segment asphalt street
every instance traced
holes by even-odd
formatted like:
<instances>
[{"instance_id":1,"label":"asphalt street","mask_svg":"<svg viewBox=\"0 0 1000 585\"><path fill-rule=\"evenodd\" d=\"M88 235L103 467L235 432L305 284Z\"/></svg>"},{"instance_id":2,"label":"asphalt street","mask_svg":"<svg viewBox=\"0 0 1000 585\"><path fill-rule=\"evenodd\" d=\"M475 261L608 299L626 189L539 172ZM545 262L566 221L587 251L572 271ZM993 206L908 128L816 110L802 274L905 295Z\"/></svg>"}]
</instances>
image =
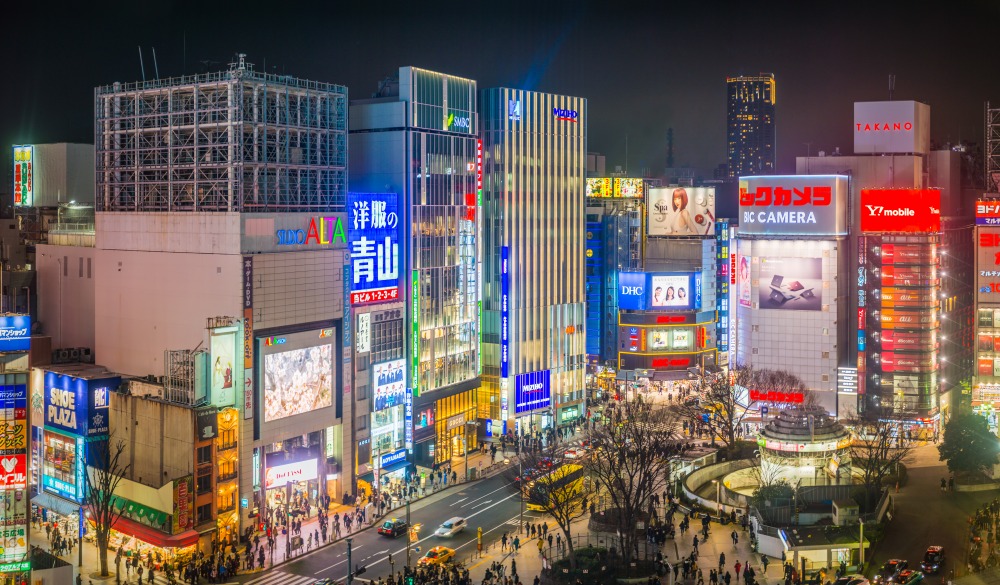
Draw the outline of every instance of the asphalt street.
<instances>
[{"instance_id":1,"label":"asphalt street","mask_svg":"<svg viewBox=\"0 0 1000 585\"><path fill-rule=\"evenodd\" d=\"M499 539L504 532L516 532L519 520L520 498L515 487L502 473L493 477L447 490L424 499L411 506L411 524L422 524L419 540L411 545L410 566L415 566L418 558L433 546L442 545L456 550L456 560L467 561L476 551L477 528L482 526L484 547ZM343 582L347 573L347 546L345 539L330 546L302 556L271 571L244 576L238 580L248 585L304 585L323 578L332 578ZM384 520L380 520L374 526L352 536L352 565L363 566L368 570L360 576L362 581L388 576L392 570L400 571L406 562L406 535L390 538L377 534L376 528ZM468 519L468 529L452 538L442 538L432 535L440 524L455 515ZM540 521L541 514L525 510L525 521ZM392 517L405 518L405 509L398 509Z\"/></svg>"}]
</instances>

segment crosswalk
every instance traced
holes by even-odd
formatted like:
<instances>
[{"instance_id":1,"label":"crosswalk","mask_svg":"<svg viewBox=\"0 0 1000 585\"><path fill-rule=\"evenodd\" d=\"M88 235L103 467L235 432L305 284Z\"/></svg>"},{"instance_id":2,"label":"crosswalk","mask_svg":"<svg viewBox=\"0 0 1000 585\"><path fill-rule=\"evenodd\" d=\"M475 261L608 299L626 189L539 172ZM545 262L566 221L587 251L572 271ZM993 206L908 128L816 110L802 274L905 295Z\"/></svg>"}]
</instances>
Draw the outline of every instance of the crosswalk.
<instances>
[{"instance_id":1,"label":"crosswalk","mask_svg":"<svg viewBox=\"0 0 1000 585\"><path fill-rule=\"evenodd\" d=\"M298 575L283 571L273 571L258 578L248 581L243 585L310 585L316 582L318 578L314 576L310 577Z\"/></svg>"}]
</instances>

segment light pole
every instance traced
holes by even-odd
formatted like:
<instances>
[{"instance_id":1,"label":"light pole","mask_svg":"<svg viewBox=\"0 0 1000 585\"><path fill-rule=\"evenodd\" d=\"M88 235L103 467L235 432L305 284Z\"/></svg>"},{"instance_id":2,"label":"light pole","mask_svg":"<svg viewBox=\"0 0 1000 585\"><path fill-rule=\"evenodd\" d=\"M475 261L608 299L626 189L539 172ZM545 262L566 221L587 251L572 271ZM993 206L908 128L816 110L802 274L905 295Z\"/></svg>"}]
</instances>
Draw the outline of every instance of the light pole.
<instances>
[{"instance_id":1,"label":"light pole","mask_svg":"<svg viewBox=\"0 0 1000 585\"><path fill-rule=\"evenodd\" d=\"M347 550L347 574L346 581L347 585L352 585L353 579L351 556L352 554L352 537L346 538Z\"/></svg>"},{"instance_id":2,"label":"light pole","mask_svg":"<svg viewBox=\"0 0 1000 585\"><path fill-rule=\"evenodd\" d=\"M519 486L518 484L520 505L519 512L519 527L518 534L520 534L524 524L523 520L524 504L524 499L523 494L525 481L523 475L521 451L522 447L519 441L517 444L517 450L519 470L518 476L519 480Z\"/></svg>"},{"instance_id":3,"label":"light pole","mask_svg":"<svg viewBox=\"0 0 1000 585\"><path fill-rule=\"evenodd\" d=\"M84 516L85 512L83 506L78 507L79 517L79 529L78 552L78 567L82 567L83 557L82 545L85 532L85 523Z\"/></svg>"},{"instance_id":4,"label":"light pole","mask_svg":"<svg viewBox=\"0 0 1000 585\"><path fill-rule=\"evenodd\" d=\"M410 523L410 501L407 497L406 504L406 515L407 537L406 560L406 568L408 572L410 565L410 550L412 538L411 533L413 529L412 525Z\"/></svg>"},{"instance_id":5,"label":"light pole","mask_svg":"<svg viewBox=\"0 0 1000 585\"><path fill-rule=\"evenodd\" d=\"M716 487L716 492L717 512L721 517L721 495L720 497L721 490L721 483L717 480L713 479L712 482Z\"/></svg>"},{"instance_id":6,"label":"light pole","mask_svg":"<svg viewBox=\"0 0 1000 585\"><path fill-rule=\"evenodd\" d=\"M286 553L285 557L286 561L290 557L291 551L290 543L292 536L290 526L290 515L291 482L290 480L286 482L286 488L284 506L285 504L285 520L286 544Z\"/></svg>"}]
</instances>

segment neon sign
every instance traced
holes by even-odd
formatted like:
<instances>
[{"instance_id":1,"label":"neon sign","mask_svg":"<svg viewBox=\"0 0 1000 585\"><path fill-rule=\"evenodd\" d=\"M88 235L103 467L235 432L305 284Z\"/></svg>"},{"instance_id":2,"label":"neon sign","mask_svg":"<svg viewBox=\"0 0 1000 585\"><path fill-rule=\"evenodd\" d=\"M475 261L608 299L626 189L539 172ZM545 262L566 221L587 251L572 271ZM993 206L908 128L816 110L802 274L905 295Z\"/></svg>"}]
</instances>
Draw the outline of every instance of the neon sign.
<instances>
[{"instance_id":1,"label":"neon sign","mask_svg":"<svg viewBox=\"0 0 1000 585\"><path fill-rule=\"evenodd\" d=\"M298 229L284 229L275 231L278 246L291 245L300 245L313 243L319 245L328 245L334 242L346 243L347 239L343 221L340 217L326 216L310 218L310 224L306 230Z\"/></svg>"},{"instance_id":2,"label":"neon sign","mask_svg":"<svg viewBox=\"0 0 1000 585\"><path fill-rule=\"evenodd\" d=\"M397 197L395 193L371 194L349 192L348 196L351 215L351 228L348 235L353 282L350 301L352 305L399 299L399 258Z\"/></svg>"},{"instance_id":3,"label":"neon sign","mask_svg":"<svg viewBox=\"0 0 1000 585\"><path fill-rule=\"evenodd\" d=\"M553 108L553 114L557 120L563 121L574 122L578 122L579 114L576 110L563 109L557 108Z\"/></svg>"}]
</instances>

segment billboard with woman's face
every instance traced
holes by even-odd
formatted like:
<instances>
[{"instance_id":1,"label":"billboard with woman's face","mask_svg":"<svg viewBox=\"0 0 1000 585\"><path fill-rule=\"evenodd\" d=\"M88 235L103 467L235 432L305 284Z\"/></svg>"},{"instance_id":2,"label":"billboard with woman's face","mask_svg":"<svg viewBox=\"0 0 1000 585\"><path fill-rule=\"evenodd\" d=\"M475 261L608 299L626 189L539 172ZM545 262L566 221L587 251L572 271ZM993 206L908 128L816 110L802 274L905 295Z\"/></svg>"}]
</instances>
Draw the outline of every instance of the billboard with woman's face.
<instances>
[{"instance_id":1,"label":"billboard with woman's face","mask_svg":"<svg viewBox=\"0 0 1000 585\"><path fill-rule=\"evenodd\" d=\"M715 189L698 187L650 188L647 204L647 213L648 235L653 236L705 236L714 235L715 213Z\"/></svg>"}]
</instances>

